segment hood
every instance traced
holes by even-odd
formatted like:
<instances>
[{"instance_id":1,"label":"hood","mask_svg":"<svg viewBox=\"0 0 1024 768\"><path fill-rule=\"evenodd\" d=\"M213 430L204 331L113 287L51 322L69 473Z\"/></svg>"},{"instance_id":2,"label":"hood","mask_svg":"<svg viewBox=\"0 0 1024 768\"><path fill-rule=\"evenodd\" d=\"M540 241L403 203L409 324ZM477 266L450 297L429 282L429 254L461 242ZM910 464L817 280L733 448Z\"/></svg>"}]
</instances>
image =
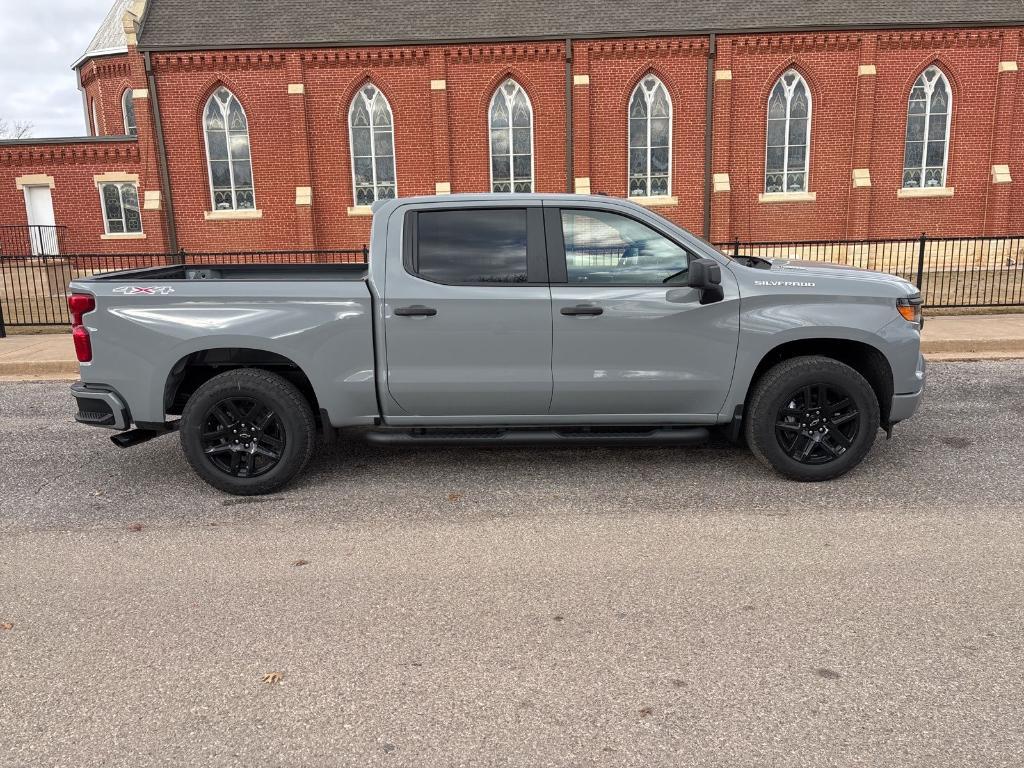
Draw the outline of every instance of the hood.
<instances>
[{"instance_id":1,"label":"hood","mask_svg":"<svg viewBox=\"0 0 1024 768\"><path fill-rule=\"evenodd\" d=\"M917 291L916 287L910 282L904 278L893 274L833 263L795 259L766 259L770 264L770 272L777 274L791 276L818 276L824 278L842 278L865 281L904 284L913 292Z\"/></svg>"}]
</instances>

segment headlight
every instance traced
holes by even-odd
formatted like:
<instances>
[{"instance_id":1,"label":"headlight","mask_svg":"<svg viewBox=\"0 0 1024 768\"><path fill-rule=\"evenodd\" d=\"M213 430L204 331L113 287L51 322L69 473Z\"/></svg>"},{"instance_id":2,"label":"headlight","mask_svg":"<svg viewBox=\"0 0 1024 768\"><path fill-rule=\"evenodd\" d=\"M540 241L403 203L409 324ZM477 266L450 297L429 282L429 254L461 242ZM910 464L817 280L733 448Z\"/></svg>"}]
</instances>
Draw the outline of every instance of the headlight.
<instances>
[{"instance_id":1,"label":"headlight","mask_svg":"<svg viewBox=\"0 0 1024 768\"><path fill-rule=\"evenodd\" d=\"M916 323L923 328L922 306L923 302L921 295L917 295L897 300L897 310L902 317L909 322Z\"/></svg>"}]
</instances>

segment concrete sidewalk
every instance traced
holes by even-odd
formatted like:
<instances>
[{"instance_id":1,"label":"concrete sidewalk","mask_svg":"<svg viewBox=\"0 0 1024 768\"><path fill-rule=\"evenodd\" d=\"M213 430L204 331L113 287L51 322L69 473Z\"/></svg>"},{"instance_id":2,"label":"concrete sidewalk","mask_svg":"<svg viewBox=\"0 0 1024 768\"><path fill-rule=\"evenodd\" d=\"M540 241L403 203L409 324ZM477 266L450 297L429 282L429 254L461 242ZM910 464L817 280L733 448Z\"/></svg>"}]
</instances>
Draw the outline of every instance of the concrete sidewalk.
<instances>
[{"instance_id":1,"label":"concrete sidewalk","mask_svg":"<svg viewBox=\"0 0 1024 768\"><path fill-rule=\"evenodd\" d=\"M1024 314L1005 314L1001 315L943 316L926 318L922 347L929 360L946 361L1024 358ZM40 334L36 335L14 335L0 341L0 379L15 380L39 380L77 378L78 370L70 334Z\"/></svg>"}]
</instances>

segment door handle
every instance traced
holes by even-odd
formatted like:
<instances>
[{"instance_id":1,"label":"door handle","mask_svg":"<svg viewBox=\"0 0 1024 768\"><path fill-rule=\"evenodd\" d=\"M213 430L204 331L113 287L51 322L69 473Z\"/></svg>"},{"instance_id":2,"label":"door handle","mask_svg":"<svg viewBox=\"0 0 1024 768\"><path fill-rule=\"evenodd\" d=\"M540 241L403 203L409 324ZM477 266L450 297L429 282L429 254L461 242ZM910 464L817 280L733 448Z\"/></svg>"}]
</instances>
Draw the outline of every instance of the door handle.
<instances>
[{"instance_id":1,"label":"door handle","mask_svg":"<svg viewBox=\"0 0 1024 768\"><path fill-rule=\"evenodd\" d=\"M435 316L438 311L434 308L421 305L413 305L406 307L399 307L394 310L394 315L402 317L424 316L428 317Z\"/></svg>"},{"instance_id":2,"label":"door handle","mask_svg":"<svg viewBox=\"0 0 1024 768\"><path fill-rule=\"evenodd\" d=\"M560 311L561 315L574 316L595 316L603 314L603 308L593 305L577 305L570 307L563 307Z\"/></svg>"}]
</instances>

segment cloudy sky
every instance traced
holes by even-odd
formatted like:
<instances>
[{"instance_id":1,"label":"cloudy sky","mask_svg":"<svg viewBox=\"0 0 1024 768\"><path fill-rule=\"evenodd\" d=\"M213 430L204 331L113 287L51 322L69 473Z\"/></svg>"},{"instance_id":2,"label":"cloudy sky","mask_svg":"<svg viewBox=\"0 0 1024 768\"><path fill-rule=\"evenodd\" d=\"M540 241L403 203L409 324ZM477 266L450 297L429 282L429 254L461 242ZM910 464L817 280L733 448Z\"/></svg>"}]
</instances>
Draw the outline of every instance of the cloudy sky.
<instances>
[{"instance_id":1,"label":"cloudy sky","mask_svg":"<svg viewBox=\"0 0 1024 768\"><path fill-rule=\"evenodd\" d=\"M0 117L10 121L31 121L34 125L33 135L39 137L83 135L86 131L81 97L71 65L81 55L115 0L47 0L43 2L27 0L0 0Z\"/></svg>"}]
</instances>

